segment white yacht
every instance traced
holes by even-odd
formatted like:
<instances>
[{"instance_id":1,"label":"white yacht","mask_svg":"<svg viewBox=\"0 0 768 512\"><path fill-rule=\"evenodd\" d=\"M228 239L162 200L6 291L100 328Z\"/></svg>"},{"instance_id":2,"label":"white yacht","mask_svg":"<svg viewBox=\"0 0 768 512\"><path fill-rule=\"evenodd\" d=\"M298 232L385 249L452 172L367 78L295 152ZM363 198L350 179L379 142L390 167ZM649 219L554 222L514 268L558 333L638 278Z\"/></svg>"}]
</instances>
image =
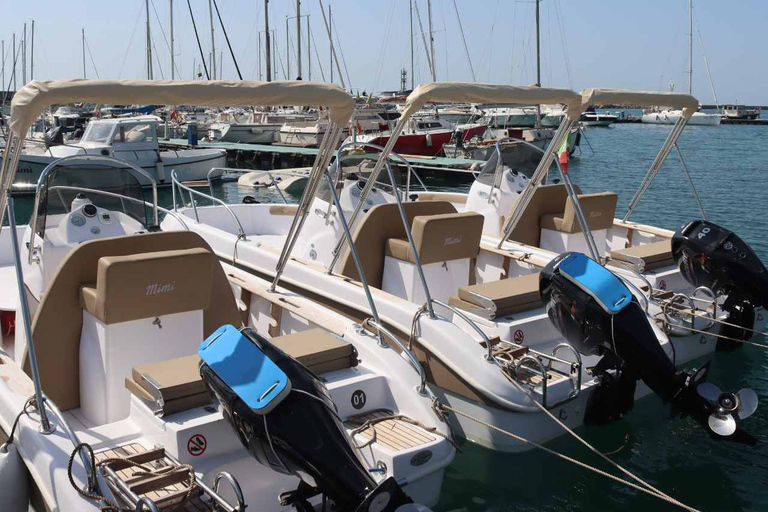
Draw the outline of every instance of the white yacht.
<instances>
[{"instance_id":1,"label":"white yacht","mask_svg":"<svg viewBox=\"0 0 768 512\"><path fill-rule=\"evenodd\" d=\"M14 333L4 332L0 352L0 426L9 439L0 451L0 482L4 510L101 510L106 506L155 511L173 508L234 512L308 510L368 510L368 502L387 512L417 512L438 501L444 470L456 453L448 426L436 409L423 369L409 350L377 319L374 302L369 303L373 316L361 324L282 287L220 262L202 237L187 230L184 219L158 206L155 179L138 165L110 156L83 156L105 168L97 172L80 166L80 157L67 157L47 167L39 184L30 226L17 226L9 198L10 225L0 231L0 303L19 320ZM227 101L255 105L283 91L296 102L307 94L328 99L341 118L351 111L352 100L342 90L326 84L235 83L242 93ZM206 84L206 98L192 82L159 87L153 82L113 82L115 101L128 90L149 102L172 93L178 102L203 102L231 91L232 82ZM37 106L72 83L52 82L42 91L22 91L36 100L25 106L15 104L11 145L17 149ZM67 93L86 100L108 96L110 82L77 81ZM3 210L17 161L6 153L1 174ZM177 222L178 231L157 233L160 212ZM138 177L152 184L153 201L145 201Z\"/></svg>"},{"instance_id":2,"label":"white yacht","mask_svg":"<svg viewBox=\"0 0 768 512\"><path fill-rule=\"evenodd\" d=\"M31 150L21 156L14 184L14 192L25 193L34 193L39 178L44 168L57 159L71 156L90 155L112 156L127 161L144 169L161 185L170 183L170 172L174 170L183 181L204 180L212 167L226 167L226 151L221 149L159 150L157 130L162 121L154 115L127 118L95 119L89 122L81 140L76 143L54 146L39 150ZM141 185L149 187L150 183L142 178Z\"/></svg>"}]
</instances>

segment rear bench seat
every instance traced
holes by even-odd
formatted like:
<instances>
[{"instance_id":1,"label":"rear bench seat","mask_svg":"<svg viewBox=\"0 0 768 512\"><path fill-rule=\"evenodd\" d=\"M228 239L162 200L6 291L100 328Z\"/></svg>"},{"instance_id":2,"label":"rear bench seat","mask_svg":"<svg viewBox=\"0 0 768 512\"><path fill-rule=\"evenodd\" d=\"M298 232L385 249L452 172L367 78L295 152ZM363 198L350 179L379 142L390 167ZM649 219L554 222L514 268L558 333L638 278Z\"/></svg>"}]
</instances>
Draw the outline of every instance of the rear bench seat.
<instances>
[{"instance_id":1,"label":"rear bench seat","mask_svg":"<svg viewBox=\"0 0 768 512\"><path fill-rule=\"evenodd\" d=\"M205 388L199 373L199 358L197 354L133 367L131 375L125 379L125 387L159 416L170 415L209 404L211 400ZM270 341L311 371L318 375L358 365L357 353L352 345L340 338L320 328L316 328L292 334L272 338Z\"/></svg>"},{"instance_id":2,"label":"rear bench seat","mask_svg":"<svg viewBox=\"0 0 768 512\"><path fill-rule=\"evenodd\" d=\"M492 282L465 286L458 289L458 296L450 297L449 304L487 319L493 319L506 316L516 312L525 311L540 307L542 306L539 289L539 273L535 273Z\"/></svg>"},{"instance_id":3,"label":"rear bench seat","mask_svg":"<svg viewBox=\"0 0 768 512\"><path fill-rule=\"evenodd\" d=\"M611 252L610 256L615 259L634 267L639 271L648 271L668 266L674 265L675 263L672 252L671 240L664 240L664 241L636 246Z\"/></svg>"},{"instance_id":4,"label":"rear bench seat","mask_svg":"<svg viewBox=\"0 0 768 512\"><path fill-rule=\"evenodd\" d=\"M321 328L315 328L291 334L274 337L270 341L317 375L352 367L358 365L357 352L351 344L339 337Z\"/></svg>"}]
</instances>

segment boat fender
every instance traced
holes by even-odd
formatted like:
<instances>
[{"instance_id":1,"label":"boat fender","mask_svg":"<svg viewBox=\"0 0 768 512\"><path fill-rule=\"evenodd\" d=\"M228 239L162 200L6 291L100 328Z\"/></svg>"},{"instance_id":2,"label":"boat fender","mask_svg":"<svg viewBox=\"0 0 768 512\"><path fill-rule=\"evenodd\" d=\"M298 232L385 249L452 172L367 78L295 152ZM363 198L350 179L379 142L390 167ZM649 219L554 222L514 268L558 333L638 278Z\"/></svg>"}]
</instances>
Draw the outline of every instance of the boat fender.
<instances>
[{"instance_id":1,"label":"boat fender","mask_svg":"<svg viewBox=\"0 0 768 512\"><path fill-rule=\"evenodd\" d=\"M427 147L432 147L432 138L431 134L427 133L425 138Z\"/></svg>"},{"instance_id":2,"label":"boat fender","mask_svg":"<svg viewBox=\"0 0 768 512\"><path fill-rule=\"evenodd\" d=\"M27 512L29 508L28 475L27 469L14 444L10 443L5 445L0 446L0 496L3 502L2 510L6 512Z\"/></svg>"}]
</instances>

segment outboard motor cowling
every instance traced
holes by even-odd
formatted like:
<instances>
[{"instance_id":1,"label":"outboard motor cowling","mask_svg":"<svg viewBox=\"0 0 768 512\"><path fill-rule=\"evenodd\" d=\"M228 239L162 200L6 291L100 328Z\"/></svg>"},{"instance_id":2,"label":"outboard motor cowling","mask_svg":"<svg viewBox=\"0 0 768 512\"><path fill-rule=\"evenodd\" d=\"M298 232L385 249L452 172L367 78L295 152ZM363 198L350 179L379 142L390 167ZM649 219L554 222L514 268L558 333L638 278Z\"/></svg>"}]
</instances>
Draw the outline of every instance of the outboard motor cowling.
<instances>
[{"instance_id":1,"label":"outboard motor cowling","mask_svg":"<svg viewBox=\"0 0 768 512\"><path fill-rule=\"evenodd\" d=\"M726 338L745 340L751 338L755 317L755 308L760 307L768 308L768 271L750 246L732 232L711 222L696 219L686 224L676 231L672 239L672 248L673 256L684 278L695 287L705 286L716 294L729 296L721 307L730 314L726 322L743 327L723 326L720 333L724 338L718 339L718 348L731 348L742 345L737 342L728 342Z\"/></svg>"},{"instance_id":2,"label":"outboard motor cowling","mask_svg":"<svg viewBox=\"0 0 768 512\"><path fill-rule=\"evenodd\" d=\"M568 342L582 354L602 356L592 373L601 376L602 381L589 400L585 422L606 422L617 418L632 408L636 382L641 379L666 402L670 402L681 412L692 415L712 433L735 440L750 443L756 440L737 427L740 421L753 413L757 403L753 390L743 390L724 401L725 405L720 404L721 392L712 401L712 385L703 383L707 367L691 372L679 371L661 347L647 314L627 287L618 277L595 261L580 253L564 253L553 260L541 271L540 292L549 318ZM722 422L728 423L728 428L719 428ZM696 391L701 386L705 386L701 392Z\"/></svg>"},{"instance_id":3,"label":"outboard motor cowling","mask_svg":"<svg viewBox=\"0 0 768 512\"><path fill-rule=\"evenodd\" d=\"M214 403L232 427L246 449L262 464L276 471L300 477L302 483L297 490L280 497L284 504L295 504L300 510L310 508L307 498L321 493L331 499L338 510L367 512L369 507L377 512L392 512L402 505L412 503L392 477L377 486L355 452L326 387L315 374L250 328L240 330L225 324L204 341L199 350L201 360L200 373Z\"/></svg>"}]
</instances>

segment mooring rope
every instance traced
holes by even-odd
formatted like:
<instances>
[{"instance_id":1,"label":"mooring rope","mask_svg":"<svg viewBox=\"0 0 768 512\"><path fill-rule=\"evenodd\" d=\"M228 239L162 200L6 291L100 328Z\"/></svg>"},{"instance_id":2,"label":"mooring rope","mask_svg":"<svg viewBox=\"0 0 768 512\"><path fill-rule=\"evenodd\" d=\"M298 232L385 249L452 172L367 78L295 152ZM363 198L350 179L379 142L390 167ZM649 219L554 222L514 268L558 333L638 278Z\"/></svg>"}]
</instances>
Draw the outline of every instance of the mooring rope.
<instances>
[{"instance_id":1,"label":"mooring rope","mask_svg":"<svg viewBox=\"0 0 768 512\"><path fill-rule=\"evenodd\" d=\"M684 508L689 508L675 499L656 488L620 465L598 450L575 432L552 413L532 396L529 391L516 381L506 371L501 372L507 379L527 396L534 404L560 427L590 450L616 469L620 471L658 495L668 501Z\"/></svg>"},{"instance_id":2,"label":"mooring rope","mask_svg":"<svg viewBox=\"0 0 768 512\"><path fill-rule=\"evenodd\" d=\"M717 338L739 343L755 346L765 349L768 349L768 345L751 341L726 336L695 328L689 326L674 324L663 318L658 318L658 315L663 315L663 313L659 313L653 317L657 321L675 328L685 329L691 332L712 336ZM736 326L734 326L747 331L755 332L756 331ZM713 319L706 318L707 322ZM729 326L733 324L725 324ZM698 318L704 318L703 316Z\"/></svg>"},{"instance_id":3,"label":"mooring rope","mask_svg":"<svg viewBox=\"0 0 768 512\"><path fill-rule=\"evenodd\" d=\"M457 415L466 418L497 432L510 437L520 442L531 445L559 458L600 475L649 495L663 500L690 512L701 512L696 509L680 502L660 491L632 474L593 448L589 444L584 441L593 451L607 460L634 478L640 481L644 486L636 484L618 477L600 469L594 467L537 443L524 438L513 433L491 424L444 404L437 402L436 407L442 410L452 412ZM563 425L570 433L572 431Z\"/></svg>"}]
</instances>

